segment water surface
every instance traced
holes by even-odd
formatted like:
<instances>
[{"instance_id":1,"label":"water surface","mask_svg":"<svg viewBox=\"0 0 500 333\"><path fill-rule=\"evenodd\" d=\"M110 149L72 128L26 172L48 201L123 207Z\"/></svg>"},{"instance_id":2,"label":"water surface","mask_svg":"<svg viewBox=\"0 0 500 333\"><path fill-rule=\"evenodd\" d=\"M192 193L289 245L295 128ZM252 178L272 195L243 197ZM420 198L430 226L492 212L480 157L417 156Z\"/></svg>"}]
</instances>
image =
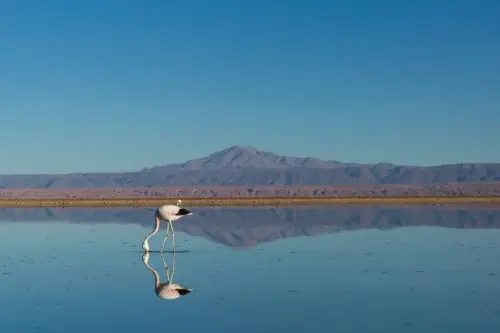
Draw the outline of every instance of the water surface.
<instances>
[{"instance_id":1,"label":"water surface","mask_svg":"<svg viewBox=\"0 0 500 333\"><path fill-rule=\"evenodd\" d=\"M108 332L112 330L128 333L149 331L212 332L437 332L500 332L500 209L488 207L371 207L347 206L311 208L192 208L196 215L182 220L175 225L177 254L165 253L164 258L171 274L174 267L173 282L192 289L191 293L174 300L161 299L156 295L154 275L145 265L140 243L153 227L153 209L0 209L0 301L2 305L0 331L17 333L30 332ZM147 262L166 283L167 276L161 254L152 252ZM152 249L160 249L163 234L159 233L150 242Z\"/></svg>"}]
</instances>

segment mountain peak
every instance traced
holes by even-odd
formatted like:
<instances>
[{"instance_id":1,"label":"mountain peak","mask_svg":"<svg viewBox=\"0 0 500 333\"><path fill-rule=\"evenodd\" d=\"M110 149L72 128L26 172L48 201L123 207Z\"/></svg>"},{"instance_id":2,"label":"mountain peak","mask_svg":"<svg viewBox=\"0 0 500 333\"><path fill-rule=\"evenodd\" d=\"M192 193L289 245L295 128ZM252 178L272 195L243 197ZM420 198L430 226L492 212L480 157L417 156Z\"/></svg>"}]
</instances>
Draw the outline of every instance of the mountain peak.
<instances>
[{"instance_id":1,"label":"mountain peak","mask_svg":"<svg viewBox=\"0 0 500 333\"><path fill-rule=\"evenodd\" d=\"M307 157L295 157L281 156L273 153L260 150L250 146L238 145L234 145L227 148L209 155L205 157L188 161L181 166L182 169L191 170L209 169L210 170L228 168L265 168L269 169L298 167L309 168L330 168L338 165L338 162L332 161L326 161L315 158Z\"/></svg>"},{"instance_id":2,"label":"mountain peak","mask_svg":"<svg viewBox=\"0 0 500 333\"><path fill-rule=\"evenodd\" d=\"M228 152L236 153L234 152L241 153L250 153L254 154L260 152L260 150L250 146L238 145L234 145L218 152L211 154L225 153L230 153Z\"/></svg>"}]
</instances>

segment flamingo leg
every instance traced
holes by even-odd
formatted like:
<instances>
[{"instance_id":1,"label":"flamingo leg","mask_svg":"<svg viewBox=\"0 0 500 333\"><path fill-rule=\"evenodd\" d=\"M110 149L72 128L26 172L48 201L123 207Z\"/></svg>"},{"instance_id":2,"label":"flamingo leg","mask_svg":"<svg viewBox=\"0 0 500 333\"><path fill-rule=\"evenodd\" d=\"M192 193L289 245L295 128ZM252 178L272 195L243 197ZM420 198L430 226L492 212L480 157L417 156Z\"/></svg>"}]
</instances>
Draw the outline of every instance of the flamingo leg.
<instances>
[{"instance_id":1,"label":"flamingo leg","mask_svg":"<svg viewBox=\"0 0 500 333\"><path fill-rule=\"evenodd\" d=\"M163 250L165 246L167 239L168 241L169 233L169 225L167 225L167 230L165 234L162 246L160 252L163 252Z\"/></svg>"},{"instance_id":2,"label":"flamingo leg","mask_svg":"<svg viewBox=\"0 0 500 333\"><path fill-rule=\"evenodd\" d=\"M172 258L171 268L171 272L170 281L173 281L173 277L175 270L175 259L176 253L177 252L173 251Z\"/></svg>"},{"instance_id":3,"label":"flamingo leg","mask_svg":"<svg viewBox=\"0 0 500 333\"><path fill-rule=\"evenodd\" d=\"M166 277L168 281L166 282L170 283L171 282L170 277L169 267L168 264L167 264L165 259L163 253L159 254L161 255L165 270L166 274Z\"/></svg>"},{"instance_id":4,"label":"flamingo leg","mask_svg":"<svg viewBox=\"0 0 500 333\"><path fill-rule=\"evenodd\" d=\"M172 234L172 243L173 249L175 252L175 234L172 223L170 220L169 224Z\"/></svg>"}]
</instances>

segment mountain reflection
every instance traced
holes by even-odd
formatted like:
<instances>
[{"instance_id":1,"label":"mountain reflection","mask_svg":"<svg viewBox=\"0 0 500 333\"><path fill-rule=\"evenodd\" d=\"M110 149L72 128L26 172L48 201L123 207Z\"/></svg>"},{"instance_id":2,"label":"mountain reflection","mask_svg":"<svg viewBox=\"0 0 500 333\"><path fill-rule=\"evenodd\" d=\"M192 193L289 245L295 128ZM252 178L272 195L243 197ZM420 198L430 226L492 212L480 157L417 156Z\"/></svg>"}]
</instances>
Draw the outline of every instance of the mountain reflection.
<instances>
[{"instance_id":1,"label":"mountain reflection","mask_svg":"<svg viewBox=\"0 0 500 333\"><path fill-rule=\"evenodd\" d=\"M221 208L193 207L194 216L187 220L174 224L175 230L194 236L200 236L230 247L251 247L257 244L290 237L305 236L313 236L344 231L376 228L383 229L416 226L432 226L454 228L500 228L500 207L482 206L428 206L353 206L250 208ZM72 223L134 223L150 228L154 220L154 208L1 208L0 213L1 223L20 221L68 221Z\"/></svg>"}]
</instances>

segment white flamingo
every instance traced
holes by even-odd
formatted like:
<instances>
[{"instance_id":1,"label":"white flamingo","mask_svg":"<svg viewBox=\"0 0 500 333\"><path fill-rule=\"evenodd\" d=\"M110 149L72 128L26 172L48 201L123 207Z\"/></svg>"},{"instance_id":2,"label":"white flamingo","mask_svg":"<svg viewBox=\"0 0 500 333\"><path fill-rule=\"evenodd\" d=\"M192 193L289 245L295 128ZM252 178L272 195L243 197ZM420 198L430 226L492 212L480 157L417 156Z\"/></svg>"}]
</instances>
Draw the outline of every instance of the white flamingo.
<instances>
[{"instance_id":1,"label":"white flamingo","mask_svg":"<svg viewBox=\"0 0 500 333\"><path fill-rule=\"evenodd\" d=\"M149 239L158 232L162 220L167 222L167 229L160 252L163 252L164 247L169 235L170 229L172 233L172 238L173 248L175 251L175 235L173 227L172 222L178 220L184 216L189 215L193 215L193 213L188 210L184 208L179 207L181 200L177 200L177 205L163 205L155 210L155 223L153 231L148 235L146 237L143 242L142 247L146 252L150 252L150 248L148 242Z\"/></svg>"},{"instance_id":2,"label":"white flamingo","mask_svg":"<svg viewBox=\"0 0 500 333\"><path fill-rule=\"evenodd\" d=\"M167 283L162 283L160 277L159 273L153 268L148 263L150 254L147 252L142 256L143 263L147 268L147 269L153 273L155 281L155 291L156 295L162 299L174 300L191 292L192 289L183 287L179 285L172 282L175 269L175 252L173 252L172 263L172 271L169 275L169 269L162 252L161 254L166 273L167 279Z\"/></svg>"}]
</instances>

